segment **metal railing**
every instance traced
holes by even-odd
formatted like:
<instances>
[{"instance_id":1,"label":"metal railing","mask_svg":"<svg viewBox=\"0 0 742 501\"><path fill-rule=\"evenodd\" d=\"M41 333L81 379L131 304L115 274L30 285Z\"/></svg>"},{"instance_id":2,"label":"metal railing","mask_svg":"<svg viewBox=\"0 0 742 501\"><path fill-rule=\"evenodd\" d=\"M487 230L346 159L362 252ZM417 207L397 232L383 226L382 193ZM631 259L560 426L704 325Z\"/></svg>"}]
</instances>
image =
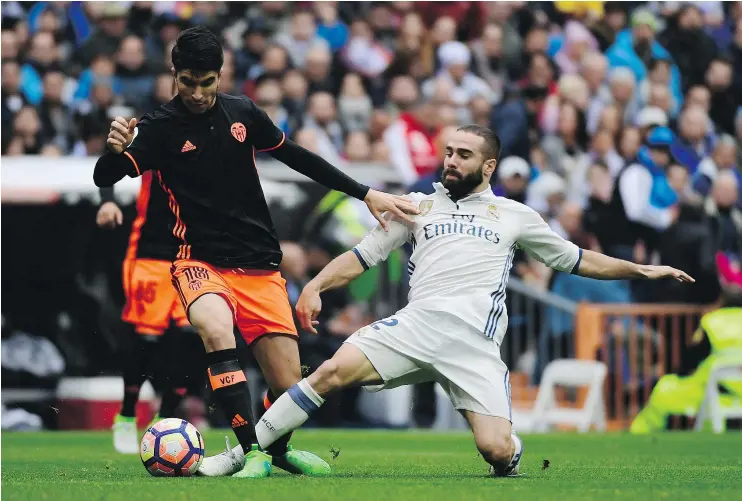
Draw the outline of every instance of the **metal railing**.
<instances>
[{"instance_id":1,"label":"metal railing","mask_svg":"<svg viewBox=\"0 0 742 501\"><path fill-rule=\"evenodd\" d=\"M608 367L609 372L605 387L607 413L612 428L625 429L646 403L653 387L660 377L669 373L678 373L682 370L683 356L691 342L702 315L710 310L708 306L661 304L631 304L625 305L603 304L580 304L576 315L575 354L577 358L603 361ZM680 422L676 416L671 424L676 428Z\"/></svg>"},{"instance_id":2,"label":"metal railing","mask_svg":"<svg viewBox=\"0 0 742 501\"><path fill-rule=\"evenodd\" d=\"M543 369L550 360L574 356L574 326L578 304L548 291L542 291L532 287L515 277L510 277L507 289L506 304L508 311L508 328L501 347L501 356L511 371L512 398L516 404L529 405L535 398Z\"/></svg>"}]
</instances>

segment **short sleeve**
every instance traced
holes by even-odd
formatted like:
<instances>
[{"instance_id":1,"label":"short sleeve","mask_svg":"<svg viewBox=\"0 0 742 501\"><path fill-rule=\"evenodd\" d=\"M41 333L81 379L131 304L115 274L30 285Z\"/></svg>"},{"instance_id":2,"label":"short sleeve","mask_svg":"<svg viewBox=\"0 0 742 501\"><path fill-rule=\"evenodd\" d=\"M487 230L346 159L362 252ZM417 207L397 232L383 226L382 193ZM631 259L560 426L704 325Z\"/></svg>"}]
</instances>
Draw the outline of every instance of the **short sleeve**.
<instances>
[{"instance_id":1,"label":"short sleeve","mask_svg":"<svg viewBox=\"0 0 742 501\"><path fill-rule=\"evenodd\" d=\"M521 221L521 232L517 241L518 246L535 259L558 271L574 273L577 269L582 253L581 249L573 243L564 239L553 231L537 212L523 205L524 209Z\"/></svg>"},{"instance_id":2,"label":"short sleeve","mask_svg":"<svg viewBox=\"0 0 742 501\"><path fill-rule=\"evenodd\" d=\"M132 164L132 170L128 173L129 177L137 177L149 170L154 170L160 167L161 162L162 140L158 131L158 126L149 115L145 115L137 124L135 131L134 139L122 154L129 158Z\"/></svg>"},{"instance_id":3,"label":"short sleeve","mask_svg":"<svg viewBox=\"0 0 742 501\"><path fill-rule=\"evenodd\" d=\"M276 149L282 145L286 138L284 132L276 126L265 112L253 102L247 98L249 102L250 124L248 127L247 136L250 141L258 152L267 152Z\"/></svg>"},{"instance_id":4,"label":"short sleeve","mask_svg":"<svg viewBox=\"0 0 742 501\"><path fill-rule=\"evenodd\" d=\"M376 227L357 245L352 249L365 269L369 269L387 258L392 251L402 246L410 238L411 230L407 223L387 213L383 216L389 221L389 231L385 231L380 225Z\"/></svg>"}]
</instances>

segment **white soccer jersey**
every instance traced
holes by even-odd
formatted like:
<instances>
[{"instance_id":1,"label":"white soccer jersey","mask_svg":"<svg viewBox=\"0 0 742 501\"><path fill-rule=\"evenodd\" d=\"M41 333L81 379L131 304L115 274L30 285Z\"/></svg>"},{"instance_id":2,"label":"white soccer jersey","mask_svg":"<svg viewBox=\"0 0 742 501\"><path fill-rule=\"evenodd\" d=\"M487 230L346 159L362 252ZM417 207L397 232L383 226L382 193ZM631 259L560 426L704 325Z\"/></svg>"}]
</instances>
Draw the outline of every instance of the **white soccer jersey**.
<instances>
[{"instance_id":1,"label":"white soccer jersey","mask_svg":"<svg viewBox=\"0 0 742 501\"><path fill-rule=\"evenodd\" d=\"M413 248L408 267L410 286L408 309L431 311L443 311L455 315L472 326L484 336L500 344L507 328L507 314L505 306L506 286L516 247L520 248L539 261L559 271L571 272L578 267L582 252L576 245L559 237L534 210L520 203L494 195L490 188L454 202L449 198L447 189L440 183L435 183L435 193L431 195L413 193L409 195L421 210L413 225L392 218L387 233L380 226L371 231L353 250L366 269L387 258L391 251L409 241Z\"/></svg>"}]
</instances>

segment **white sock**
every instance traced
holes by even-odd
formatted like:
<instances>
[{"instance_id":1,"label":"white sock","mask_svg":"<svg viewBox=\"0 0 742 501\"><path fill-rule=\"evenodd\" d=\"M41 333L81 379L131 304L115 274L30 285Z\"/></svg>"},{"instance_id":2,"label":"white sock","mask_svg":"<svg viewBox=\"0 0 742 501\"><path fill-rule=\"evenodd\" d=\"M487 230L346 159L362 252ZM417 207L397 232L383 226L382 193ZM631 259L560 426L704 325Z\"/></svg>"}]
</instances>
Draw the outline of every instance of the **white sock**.
<instances>
[{"instance_id":1,"label":"white sock","mask_svg":"<svg viewBox=\"0 0 742 501\"><path fill-rule=\"evenodd\" d=\"M308 383L305 378L290 388L273 403L256 425L256 434L260 447L264 449L268 447L282 436L301 426L308 418L311 413L315 411L324 403L324 399L320 397Z\"/></svg>"}]
</instances>

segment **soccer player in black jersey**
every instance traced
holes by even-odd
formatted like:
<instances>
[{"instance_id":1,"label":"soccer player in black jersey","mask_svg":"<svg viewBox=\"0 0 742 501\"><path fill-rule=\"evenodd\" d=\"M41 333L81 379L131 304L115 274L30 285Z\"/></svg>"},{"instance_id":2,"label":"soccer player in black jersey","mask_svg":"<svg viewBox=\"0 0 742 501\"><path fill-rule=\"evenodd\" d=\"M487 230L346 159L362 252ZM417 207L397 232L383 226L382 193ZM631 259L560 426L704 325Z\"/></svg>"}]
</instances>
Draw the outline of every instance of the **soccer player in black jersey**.
<instances>
[{"instance_id":1,"label":"soccer player in black jersey","mask_svg":"<svg viewBox=\"0 0 742 501\"><path fill-rule=\"evenodd\" d=\"M255 165L255 151L264 152L323 185L362 200L385 228L388 222L380 215L388 211L411 223L410 214L418 214L417 208L406 198L375 191L361 185L318 156L291 142L271 121L264 111L246 96L234 97L217 92L224 53L218 38L206 28L196 27L182 31L172 51L173 71L179 95L140 120L118 117L112 124L108 140L109 151L98 160L93 177L97 186L110 186L125 176L136 177L149 170L165 193L175 218L170 231L179 241L172 268L172 279L192 325L197 329L207 350L207 374L215 398L229 417L240 445L203 463L201 474L259 478L269 476L272 464L290 472L320 475L329 473L329 465L313 454L293 450L288 444L289 435L265 452L257 447L246 379L238 362L232 330L235 323L253 351L270 388L270 402L301 379L297 334L283 278L278 270L282 255Z\"/></svg>"},{"instance_id":2,"label":"soccer player in black jersey","mask_svg":"<svg viewBox=\"0 0 742 501\"><path fill-rule=\"evenodd\" d=\"M136 202L136 217L132 223L128 246L122 269L122 280L126 303L121 316L133 338L131 350L125 357L123 374L124 394L121 408L114 421L113 430L114 449L123 454L136 454L140 451L136 420L136 408L142 385L151 374L156 374L156 384L162 395L160 408L155 418L174 417L175 411L186 392L188 368L171 359L162 352L163 335L179 336L177 345L192 348L190 336L195 338L178 295L172 286L170 270L173 253L178 244L178 239L167 230L170 221L175 217L168 207L167 196L158 186L152 186L152 171L142 175L142 182ZM114 198L113 188L100 188L101 204L95 221L101 228L115 228L123 223L123 215ZM193 353L195 359L204 354Z\"/></svg>"}]
</instances>

